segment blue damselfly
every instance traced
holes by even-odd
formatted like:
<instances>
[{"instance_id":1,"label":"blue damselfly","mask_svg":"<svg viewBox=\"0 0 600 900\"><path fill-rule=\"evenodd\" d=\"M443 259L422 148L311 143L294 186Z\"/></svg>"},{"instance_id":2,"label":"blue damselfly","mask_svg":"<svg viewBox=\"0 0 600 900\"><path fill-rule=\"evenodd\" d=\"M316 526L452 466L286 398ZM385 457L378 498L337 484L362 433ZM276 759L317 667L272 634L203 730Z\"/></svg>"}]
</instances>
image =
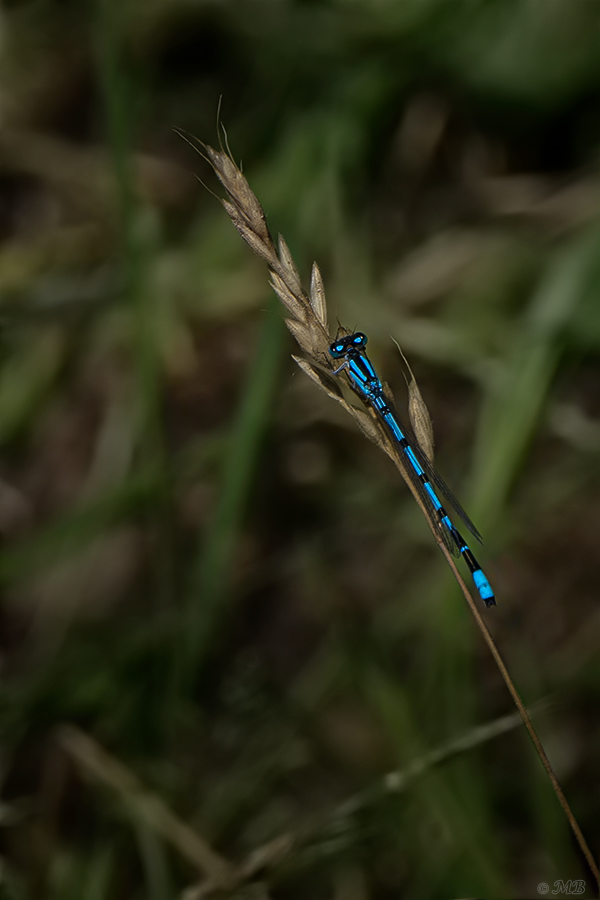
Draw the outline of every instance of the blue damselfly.
<instances>
[{"instance_id":1,"label":"blue damselfly","mask_svg":"<svg viewBox=\"0 0 600 900\"><path fill-rule=\"evenodd\" d=\"M360 331L339 338L330 345L329 352L334 359L342 361L340 366L333 371L336 376L345 370L355 391L375 412L384 425L386 432L400 449L405 471L423 504L431 523L447 548L454 556L463 558L470 571L481 598L488 607L495 605L494 594L489 582L471 550L453 523L436 494L436 489L445 497L476 539L481 542L480 534L445 483L437 473L416 439L411 441L391 403L387 398L383 385L366 353L367 337Z\"/></svg>"}]
</instances>

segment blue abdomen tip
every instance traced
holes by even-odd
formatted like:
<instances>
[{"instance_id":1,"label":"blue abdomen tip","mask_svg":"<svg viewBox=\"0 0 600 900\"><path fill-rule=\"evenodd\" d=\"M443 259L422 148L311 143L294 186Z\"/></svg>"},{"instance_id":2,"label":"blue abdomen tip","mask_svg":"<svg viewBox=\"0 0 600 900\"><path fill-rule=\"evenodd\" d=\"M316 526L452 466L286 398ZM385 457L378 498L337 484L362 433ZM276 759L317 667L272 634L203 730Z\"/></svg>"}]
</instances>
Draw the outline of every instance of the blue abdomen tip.
<instances>
[{"instance_id":1,"label":"blue abdomen tip","mask_svg":"<svg viewBox=\"0 0 600 900\"><path fill-rule=\"evenodd\" d=\"M477 588L481 598L488 607L495 605L495 599L493 591L487 578L480 568L473 573L473 579Z\"/></svg>"}]
</instances>

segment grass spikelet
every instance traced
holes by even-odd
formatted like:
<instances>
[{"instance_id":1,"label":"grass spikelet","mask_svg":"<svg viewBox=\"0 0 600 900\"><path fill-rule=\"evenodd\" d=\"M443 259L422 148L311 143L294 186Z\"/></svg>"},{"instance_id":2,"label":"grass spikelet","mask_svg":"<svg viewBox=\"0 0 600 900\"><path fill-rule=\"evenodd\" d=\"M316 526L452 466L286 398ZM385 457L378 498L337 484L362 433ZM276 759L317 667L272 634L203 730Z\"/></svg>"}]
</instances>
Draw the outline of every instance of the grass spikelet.
<instances>
[{"instance_id":1,"label":"grass spikelet","mask_svg":"<svg viewBox=\"0 0 600 900\"><path fill-rule=\"evenodd\" d=\"M263 209L244 176L229 156L204 144L206 157L229 196L229 200L222 200L223 205L240 235L257 254L267 262L271 273L271 285L282 301L291 317L286 323L302 347L317 363L329 365L327 352L330 341L327 326L325 301L323 284L319 272L314 277L314 287L310 301L302 287L300 277L289 249L283 237L279 236L277 251L269 230Z\"/></svg>"},{"instance_id":2,"label":"grass spikelet","mask_svg":"<svg viewBox=\"0 0 600 900\"><path fill-rule=\"evenodd\" d=\"M434 436L432 423L428 408L422 396L413 372L398 342L394 341L403 360L409 372L410 378L405 378L408 391L408 406L409 418L415 435L422 449L432 464L434 460Z\"/></svg>"},{"instance_id":3,"label":"grass spikelet","mask_svg":"<svg viewBox=\"0 0 600 900\"><path fill-rule=\"evenodd\" d=\"M434 437L432 424L428 409L419 390L417 382L411 370L410 372L411 377L408 383L408 404L409 418L417 439L421 447L432 464L434 460Z\"/></svg>"},{"instance_id":4,"label":"grass spikelet","mask_svg":"<svg viewBox=\"0 0 600 900\"><path fill-rule=\"evenodd\" d=\"M288 283L293 290L295 296L304 298L299 274L296 267L288 247L282 235L279 235L278 241L279 245L279 258L286 271L288 278Z\"/></svg>"},{"instance_id":5,"label":"grass spikelet","mask_svg":"<svg viewBox=\"0 0 600 900\"><path fill-rule=\"evenodd\" d=\"M318 320L325 329L327 329L327 312L324 286L321 274L316 261L312 266L310 292L310 300L312 308Z\"/></svg>"},{"instance_id":6,"label":"grass spikelet","mask_svg":"<svg viewBox=\"0 0 600 900\"><path fill-rule=\"evenodd\" d=\"M252 232L262 243L265 248L269 247L274 248L262 206L250 188L247 181L240 170L234 162L227 154L213 149L209 145L204 145L209 160L217 176L229 195L239 216L239 221L246 224L248 231Z\"/></svg>"},{"instance_id":7,"label":"grass spikelet","mask_svg":"<svg viewBox=\"0 0 600 900\"><path fill-rule=\"evenodd\" d=\"M277 294L286 308L296 318L293 320L303 323L306 321L306 314L302 309L298 309L298 302L297 298L289 289L285 281L275 272L271 270L271 285L273 289Z\"/></svg>"}]
</instances>

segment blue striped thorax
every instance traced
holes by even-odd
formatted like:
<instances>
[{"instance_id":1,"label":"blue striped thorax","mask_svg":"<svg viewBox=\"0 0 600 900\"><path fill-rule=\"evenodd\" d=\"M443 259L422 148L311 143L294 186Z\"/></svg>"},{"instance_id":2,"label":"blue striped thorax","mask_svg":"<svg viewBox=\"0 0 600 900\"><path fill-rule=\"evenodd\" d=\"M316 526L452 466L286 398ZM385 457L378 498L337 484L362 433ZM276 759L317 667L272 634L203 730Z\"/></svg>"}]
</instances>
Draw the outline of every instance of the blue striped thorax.
<instances>
[{"instance_id":1,"label":"blue striped thorax","mask_svg":"<svg viewBox=\"0 0 600 900\"><path fill-rule=\"evenodd\" d=\"M345 358L342 368L346 368L355 387L369 400L374 401L383 397L383 386L365 352L368 337L360 332L356 332L337 340L330 345L329 352L334 359ZM341 370L337 369L336 374Z\"/></svg>"}]
</instances>

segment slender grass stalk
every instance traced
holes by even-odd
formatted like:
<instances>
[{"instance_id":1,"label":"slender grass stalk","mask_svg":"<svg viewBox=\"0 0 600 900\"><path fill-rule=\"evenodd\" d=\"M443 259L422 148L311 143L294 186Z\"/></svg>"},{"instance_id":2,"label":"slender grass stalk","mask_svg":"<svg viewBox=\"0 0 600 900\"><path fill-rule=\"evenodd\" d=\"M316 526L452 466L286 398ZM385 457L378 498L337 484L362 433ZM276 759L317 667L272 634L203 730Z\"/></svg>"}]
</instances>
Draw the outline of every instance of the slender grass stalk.
<instances>
[{"instance_id":1,"label":"slender grass stalk","mask_svg":"<svg viewBox=\"0 0 600 900\"><path fill-rule=\"evenodd\" d=\"M557 798L564 811L581 851L584 856L595 881L598 890L600 887L600 871L564 793L525 706L510 675L496 644L482 617L475 601L466 586L455 564L454 560L442 542L438 540L439 545L469 606L481 633L496 664L517 709L538 756L542 762Z\"/></svg>"},{"instance_id":2,"label":"slender grass stalk","mask_svg":"<svg viewBox=\"0 0 600 900\"><path fill-rule=\"evenodd\" d=\"M519 713L599 889L600 872L553 770L551 764L499 651L449 552L427 515L420 497L406 474L405 465L401 456L372 410L362 411L346 402L338 382L330 374L333 367L328 351L329 339L324 287L318 268L314 264L309 297L304 293L299 276L286 244L280 235L278 253L269 232L263 210L231 156L202 144L205 156L228 193L229 199L222 202L234 225L248 245L267 262L271 273L271 283L290 315L286 324L309 359L293 357L306 374L333 399L340 403L355 420L366 436L380 447L393 460L423 512L435 539L457 581Z\"/></svg>"}]
</instances>

